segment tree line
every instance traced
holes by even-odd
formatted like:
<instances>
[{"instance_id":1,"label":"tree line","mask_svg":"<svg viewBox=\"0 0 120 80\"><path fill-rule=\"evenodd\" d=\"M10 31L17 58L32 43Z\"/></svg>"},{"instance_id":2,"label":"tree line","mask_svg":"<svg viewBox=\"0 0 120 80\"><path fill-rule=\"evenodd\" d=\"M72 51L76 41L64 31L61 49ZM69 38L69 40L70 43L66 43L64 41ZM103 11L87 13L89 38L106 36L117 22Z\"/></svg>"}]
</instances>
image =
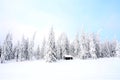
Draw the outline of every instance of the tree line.
<instances>
[{"instance_id":1,"label":"tree line","mask_svg":"<svg viewBox=\"0 0 120 80\"><path fill-rule=\"evenodd\" d=\"M64 33L63 33L59 36L58 40L55 40L55 34L53 30L53 28L52 27L49 33L48 40L45 40L45 38L40 46L39 44L35 50L35 46L34 41L35 36L34 34L33 39L29 40L28 38L23 37L21 41L19 41L16 43L13 42L13 38L11 33L9 33L7 34L5 39L2 45L0 45L0 59L1 63L5 63L7 61L14 60L19 61L23 61L37 59L37 60L42 59L46 60L48 62L54 62L58 60L64 59L65 54L66 55L70 55L74 57L72 58L85 59L94 59L108 57L120 57L120 45L119 41L115 40L110 41L108 40L104 41L100 41L100 38L98 34L94 33L88 33L82 32L79 37L79 34L76 35L74 40L71 43L69 40L66 34Z\"/></svg>"}]
</instances>

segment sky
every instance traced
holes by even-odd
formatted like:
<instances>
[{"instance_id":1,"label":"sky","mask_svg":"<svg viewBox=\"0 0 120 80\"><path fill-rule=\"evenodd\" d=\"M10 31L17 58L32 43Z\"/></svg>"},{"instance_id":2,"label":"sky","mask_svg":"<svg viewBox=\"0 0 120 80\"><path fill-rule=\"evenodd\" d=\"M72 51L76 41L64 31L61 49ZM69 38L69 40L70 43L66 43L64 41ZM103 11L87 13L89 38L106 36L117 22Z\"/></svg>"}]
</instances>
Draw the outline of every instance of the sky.
<instances>
[{"instance_id":1,"label":"sky","mask_svg":"<svg viewBox=\"0 0 120 80\"><path fill-rule=\"evenodd\" d=\"M95 32L95 33L99 32L101 40L102 39L107 39L111 40L115 38L116 39L120 40L120 4L120 0L0 0L0 40L3 41L5 37L5 35L9 32L13 34L14 40L21 39L21 35L22 36L32 37L35 32L36 34L36 40L38 40L38 42L41 42L42 38L46 38L51 27L53 27L56 36L56 40L57 38L61 33L65 32L67 35L69 39L73 40L73 39L77 33L80 33L82 29L86 32L88 33Z\"/></svg>"}]
</instances>

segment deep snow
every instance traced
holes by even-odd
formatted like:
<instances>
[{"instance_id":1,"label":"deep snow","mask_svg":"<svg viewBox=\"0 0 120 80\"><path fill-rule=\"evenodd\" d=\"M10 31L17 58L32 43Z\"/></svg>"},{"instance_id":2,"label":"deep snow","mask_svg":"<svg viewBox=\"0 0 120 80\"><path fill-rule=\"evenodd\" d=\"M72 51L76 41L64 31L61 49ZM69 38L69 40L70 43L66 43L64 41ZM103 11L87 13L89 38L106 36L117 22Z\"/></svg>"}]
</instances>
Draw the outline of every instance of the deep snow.
<instances>
[{"instance_id":1,"label":"deep snow","mask_svg":"<svg viewBox=\"0 0 120 80\"><path fill-rule=\"evenodd\" d=\"M103 58L105 59L89 60L77 60L79 59L74 60L64 61L65 60L58 61L54 63L46 63L45 61L41 60L33 61L15 62L11 62L3 64L0 64L0 80L120 80L120 58Z\"/></svg>"}]
</instances>

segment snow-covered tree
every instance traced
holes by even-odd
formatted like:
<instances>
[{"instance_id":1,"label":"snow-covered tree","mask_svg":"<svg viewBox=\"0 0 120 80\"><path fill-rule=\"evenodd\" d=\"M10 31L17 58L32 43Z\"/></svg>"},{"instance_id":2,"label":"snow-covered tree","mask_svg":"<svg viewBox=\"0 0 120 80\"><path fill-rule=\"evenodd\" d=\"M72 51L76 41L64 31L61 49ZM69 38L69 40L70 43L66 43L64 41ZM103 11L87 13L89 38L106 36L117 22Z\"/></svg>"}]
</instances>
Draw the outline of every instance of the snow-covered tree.
<instances>
[{"instance_id":1,"label":"snow-covered tree","mask_svg":"<svg viewBox=\"0 0 120 80\"><path fill-rule=\"evenodd\" d=\"M102 58L108 55L106 53L106 48L104 43L101 43L100 48L100 53L99 57Z\"/></svg>"},{"instance_id":2,"label":"snow-covered tree","mask_svg":"<svg viewBox=\"0 0 120 80\"><path fill-rule=\"evenodd\" d=\"M63 54L62 53L62 37L60 36L57 41L56 47L57 49L57 57L58 59L62 59Z\"/></svg>"},{"instance_id":3,"label":"snow-covered tree","mask_svg":"<svg viewBox=\"0 0 120 80\"><path fill-rule=\"evenodd\" d=\"M120 57L120 42L117 41L115 51L117 52L115 53L117 57Z\"/></svg>"},{"instance_id":4,"label":"snow-covered tree","mask_svg":"<svg viewBox=\"0 0 120 80\"><path fill-rule=\"evenodd\" d=\"M61 43L62 53L62 57L63 59L64 55L69 55L69 42L66 34L64 32L61 36Z\"/></svg>"},{"instance_id":5,"label":"snow-covered tree","mask_svg":"<svg viewBox=\"0 0 120 80\"><path fill-rule=\"evenodd\" d=\"M19 56L21 57L21 61L26 60L30 60L29 51L28 52L29 44L29 40L24 38L23 36L20 48L20 52Z\"/></svg>"},{"instance_id":6,"label":"snow-covered tree","mask_svg":"<svg viewBox=\"0 0 120 80\"><path fill-rule=\"evenodd\" d=\"M92 59L93 58L97 58L96 52L97 54L96 47L97 47L96 44L96 38L95 34L91 34L89 40L90 41L89 44L89 48L90 50L89 51Z\"/></svg>"},{"instance_id":7,"label":"snow-covered tree","mask_svg":"<svg viewBox=\"0 0 120 80\"><path fill-rule=\"evenodd\" d=\"M4 49L5 59L8 60L9 60L14 58L14 54L12 52L13 47L12 38L12 34L8 33L6 36L5 40L4 41L4 45L3 43Z\"/></svg>"},{"instance_id":8,"label":"snow-covered tree","mask_svg":"<svg viewBox=\"0 0 120 80\"><path fill-rule=\"evenodd\" d=\"M58 38L57 45L57 55L58 59L63 59L64 55L66 55L70 54L69 51L70 53L69 48L70 48L68 39L65 33L61 34L62 35Z\"/></svg>"},{"instance_id":9,"label":"snow-covered tree","mask_svg":"<svg viewBox=\"0 0 120 80\"><path fill-rule=\"evenodd\" d=\"M5 51L6 53L5 45L1 46L1 59L0 57L1 63L4 63L5 61L5 53L6 55Z\"/></svg>"},{"instance_id":10,"label":"snow-covered tree","mask_svg":"<svg viewBox=\"0 0 120 80\"><path fill-rule=\"evenodd\" d=\"M101 51L100 48L101 50L100 46L101 48L100 43L101 45L100 40L99 34L95 34L95 41L96 51L96 55L98 59L100 57L100 53Z\"/></svg>"},{"instance_id":11,"label":"snow-covered tree","mask_svg":"<svg viewBox=\"0 0 120 80\"><path fill-rule=\"evenodd\" d=\"M110 46L110 57L115 57L116 55L116 50L117 44L117 40L112 40Z\"/></svg>"},{"instance_id":12,"label":"snow-covered tree","mask_svg":"<svg viewBox=\"0 0 120 80\"><path fill-rule=\"evenodd\" d=\"M25 60L30 60L29 47L29 40L27 38L24 43L24 55L23 56Z\"/></svg>"},{"instance_id":13,"label":"snow-covered tree","mask_svg":"<svg viewBox=\"0 0 120 80\"><path fill-rule=\"evenodd\" d=\"M5 62L5 57L4 50L4 46L0 46L0 62L3 63Z\"/></svg>"},{"instance_id":14,"label":"snow-covered tree","mask_svg":"<svg viewBox=\"0 0 120 80\"><path fill-rule=\"evenodd\" d=\"M89 34L85 34L83 31L80 37L80 50L81 48L79 57L82 59L90 58L89 47L89 39L87 35Z\"/></svg>"},{"instance_id":15,"label":"snow-covered tree","mask_svg":"<svg viewBox=\"0 0 120 80\"><path fill-rule=\"evenodd\" d=\"M1 59L2 48L0 44L0 57Z\"/></svg>"},{"instance_id":16,"label":"snow-covered tree","mask_svg":"<svg viewBox=\"0 0 120 80\"><path fill-rule=\"evenodd\" d=\"M38 46L35 54L35 58L38 60L42 58L40 52L41 54L40 49L40 47Z\"/></svg>"},{"instance_id":17,"label":"snow-covered tree","mask_svg":"<svg viewBox=\"0 0 120 80\"><path fill-rule=\"evenodd\" d=\"M52 62L56 61L56 57L57 59L56 55L56 51L55 42L55 38L53 30L53 28L51 28L49 35L47 47L47 52L45 56L46 61L48 62Z\"/></svg>"},{"instance_id":18,"label":"snow-covered tree","mask_svg":"<svg viewBox=\"0 0 120 80\"><path fill-rule=\"evenodd\" d=\"M80 43L79 43L79 35L77 34L75 40L74 40L74 55L73 55L74 57L78 57L78 55L80 54ZM71 46L71 47L73 47ZM73 49L71 48L71 49Z\"/></svg>"},{"instance_id":19,"label":"snow-covered tree","mask_svg":"<svg viewBox=\"0 0 120 80\"><path fill-rule=\"evenodd\" d=\"M69 54L73 56L74 57L75 56L76 57L74 53L75 52L74 43L73 41L69 46L70 46L69 49ZM79 54L77 56L81 53L79 51ZM80 48L79 49L80 51Z\"/></svg>"},{"instance_id":20,"label":"snow-covered tree","mask_svg":"<svg viewBox=\"0 0 120 80\"><path fill-rule=\"evenodd\" d=\"M109 41L105 41L105 42L101 44L101 51L102 49L101 53L101 57L112 57L110 55L112 51L111 50L111 42Z\"/></svg>"},{"instance_id":21,"label":"snow-covered tree","mask_svg":"<svg viewBox=\"0 0 120 80\"><path fill-rule=\"evenodd\" d=\"M34 44L35 34L37 33L34 33L32 40L29 41L28 52L29 56L29 60L33 60L32 59L34 55Z\"/></svg>"},{"instance_id":22,"label":"snow-covered tree","mask_svg":"<svg viewBox=\"0 0 120 80\"><path fill-rule=\"evenodd\" d=\"M62 57L61 52L62 54L61 43L60 45L59 38L56 44L57 54L56 52L57 59L62 59Z\"/></svg>"},{"instance_id":23,"label":"snow-covered tree","mask_svg":"<svg viewBox=\"0 0 120 80\"><path fill-rule=\"evenodd\" d=\"M40 55L42 60L43 58L44 60L44 57L46 53L46 42L45 37L42 43Z\"/></svg>"},{"instance_id":24,"label":"snow-covered tree","mask_svg":"<svg viewBox=\"0 0 120 80\"><path fill-rule=\"evenodd\" d=\"M19 57L20 54L20 45L19 40L15 46L14 51L14 53L16 61L20 61L19 60L20 55Z\"/></svg>"}]
</instances>

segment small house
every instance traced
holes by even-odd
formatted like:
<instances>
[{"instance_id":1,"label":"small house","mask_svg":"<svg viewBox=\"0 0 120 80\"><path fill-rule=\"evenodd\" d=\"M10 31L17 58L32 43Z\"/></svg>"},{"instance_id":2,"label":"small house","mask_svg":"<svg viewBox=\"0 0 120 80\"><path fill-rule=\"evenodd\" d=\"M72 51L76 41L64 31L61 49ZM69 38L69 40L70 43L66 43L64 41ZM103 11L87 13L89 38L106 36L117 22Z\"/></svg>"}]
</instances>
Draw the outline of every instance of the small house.
<instances>
[{"instance_id":1,"label":"small house","mask_svg":"<svg viewBox=\"0 0 120 80\"><path fill-rule=\"evenodd\" d=\"M69 55L64 55L64 60L72 60L73 58L73 56Z\"/></svg>"}]
</instances>

